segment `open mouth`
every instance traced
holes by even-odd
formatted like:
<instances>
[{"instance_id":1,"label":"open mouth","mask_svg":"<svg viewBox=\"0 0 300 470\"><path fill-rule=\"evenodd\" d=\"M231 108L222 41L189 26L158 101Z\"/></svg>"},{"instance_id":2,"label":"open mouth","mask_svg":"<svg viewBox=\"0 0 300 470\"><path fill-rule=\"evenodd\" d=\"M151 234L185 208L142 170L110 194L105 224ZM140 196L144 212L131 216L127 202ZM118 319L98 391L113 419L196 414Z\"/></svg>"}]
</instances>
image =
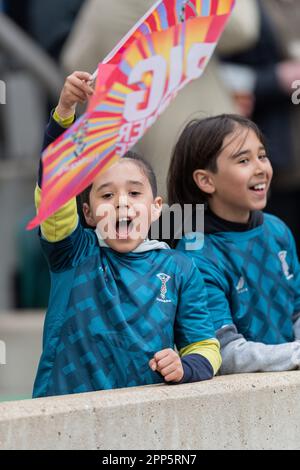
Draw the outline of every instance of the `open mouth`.
<instances>
[{"instance_id":1,"label":"open mouth","mask_svg":"<svg viewBox=\"0 0 300 470\"><path fill-rule=\"evenodd\" d=\"M131 218L126 217L124 218L120 218L116 223L116 230L117 238L120 239L127 239L129 236L133 228L133 222Z\"/></svg>"},{"instance_id":2,"label":"open mouth","mask_svg":"<svg viewBox=\"0 0 300 470\"><path fill-rule=\"evenodd\" d=\"M264 194L267 189L267 184L265 183L261 183L250 187L250 191L251 190L258 194Z\"/></svg>"}]
</instances>

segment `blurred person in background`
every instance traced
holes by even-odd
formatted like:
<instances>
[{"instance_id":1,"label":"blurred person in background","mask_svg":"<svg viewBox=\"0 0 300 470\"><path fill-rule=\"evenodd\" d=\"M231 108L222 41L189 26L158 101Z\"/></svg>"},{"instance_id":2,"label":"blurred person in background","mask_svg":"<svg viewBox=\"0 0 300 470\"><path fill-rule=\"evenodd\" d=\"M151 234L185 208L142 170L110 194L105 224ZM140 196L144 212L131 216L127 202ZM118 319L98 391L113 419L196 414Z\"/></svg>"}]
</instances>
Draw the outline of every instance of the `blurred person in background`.
<instances>
[{"instance_id":1,"label":"blurred person in background","mask_svg":"<svg viewBox=\"0 0 300 470\"><path fill-rule=\"evenodd\" d=\"M0 125L0 158L5 160L14 168L15 161L20 158L23 164L30 166L31 160L39 156L40 148L38 125L43 126L43 111L45 118L48 113L48 107L52 107L51 98L43 84L33 72L30 65L26 60L22 61L17 55L5 52L4 48L0 52L1 79L5 80L8 85L8 103L0 117L2 121ZM12 295L6 294L4 305L25 309L30 308L44 308L47 304L49 289L49 276L46 262L40 251L36 233L29 233L24 230L28 221L33 216L26 205L26 178L21 178L19 185L23 200L15 203L21 210L21 217L14 223L13 218L9 216L8 227L5 236L10 239L14 238L14 255L9 247L2 261L0 285L8 284L8 292L12 291ZM84 0L1 0L0 7L0 12L5 13L13 21L12 26L19 26L47 55L56 61ZM15 40L14 48L18 49L18 44L21 40L7 21L7 27L10 32L8 42ZM10 231L14 231L14 237L10 236ZM16 259L13 267L11 259ZM40 67L42 71L43 64L41 62ZM57 76L60 70L57 66ZM16 174L16 179L21 177Z\"/></svg>"},{"instance_id":2,"label":"blurred person in background","mask_svg":"<svg viewBox=\"0 0 300 470\"><path fill-rule=\"evenodd\" d=\"M59 55L64 43L68 36L74 21L84 1L85 0L4 0L5 12L37 42L52 58L57 59Z\"/></svg>"},{"instance_id":3,"label":"blurred person in background","mask_svg":"<svg viewBox=\"0 0 300 470\"><path fill-rule=\"evenodd\" d=\"M238 67L242 74L247 75L247 79L242 80L249 92L248 97L248 107L240 106L240 112L254 120L266 136L274 170L274 178L267 210L281 218L290 226L297 243L298 254L300 251L300 214L299 210L300 194L300 107L292 103L293 84L296 80L300 80L300 0L257 0L260 16L260 30L259 39L255 45L237 54L227 54L224 58L229 69L233 66ZM234 80L230 80L233 87L233 97L237 95L234 89ZM237 72L235 82L240 79ZM238 99L241 100L241 92Z\"/></svg>"},{"instance_id":4,"label":"blurred person in background","mask_svg":"<svg viewBox=\"0 0 300 470\"><path fill-rule=\"evenodd\" d=\"M23 1L15 0L2 0L1 3L1 10L17 23L22 29L26 30L27 26L27 12L29 0L21 0Z\"/></svg>"},{"instance_id":5,"label":"blurred person in background","mask_svg":"<svg viewBox=\"0 0 300 470\"><path fill-rule=\"evenodd\" d=\"M199 114L212 115L224 112L236 112L237 108L234 101L221 80L217 65L217 55L214 56L200 80L194 81L183 90L137 145L138 150L147 156L155 171L158 176L158 184L160 193L166 196L166 177L172 149L177 138L186 121ZM74 70L85 70L93 73L98 64L115 46L118 42L145 13L154 4L154 0L110 0L87 0L77 18L72 31L62 51L61 61L68 73ZM258 37L258 13L255 0L238 0L231 19L221 39L219 49L227 53L240 51L253 45Z\"/></svg>"}]
</instances>

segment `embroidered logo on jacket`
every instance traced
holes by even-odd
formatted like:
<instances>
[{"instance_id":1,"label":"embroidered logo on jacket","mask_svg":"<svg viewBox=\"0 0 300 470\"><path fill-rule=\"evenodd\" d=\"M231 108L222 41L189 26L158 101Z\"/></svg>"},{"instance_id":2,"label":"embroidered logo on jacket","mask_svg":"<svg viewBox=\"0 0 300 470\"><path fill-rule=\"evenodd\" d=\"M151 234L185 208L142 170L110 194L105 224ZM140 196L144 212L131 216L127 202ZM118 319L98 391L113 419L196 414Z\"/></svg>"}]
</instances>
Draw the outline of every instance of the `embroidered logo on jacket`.
<instances>
[{"instance_id":1,"label":"embroidered logo on jacket","mask_svg":"<svg viewBox=\"0 0 300 470\"><path fill-rule=\"evenodd\" d=\"M246 283L244 278L245 277L241 276L238 283L236 287L236 289L238 293L238 294L242 294L243 293L248 292L248 288L246 287L245 286Z\"/></svg>"},{"instance_id":2,"label":"embroidered logo on jacket","mask_svg":"<svg viewBox=\"0 0 300 470\"><path fill-rule=\"evenodd\" d=\"M160 291L160 297L155 300L157 300L164 303L169 303L172 301L168 299L166 299L167 291L167 283L170 279L171 277L168 275L164 273L160 273L156 275L160 280L162 283L162 285Z\"/></svg>"},{"instance_id":3,"label":"embroidered logo on jacket","mask_svg":"<svg viewBox=\"0 0 300 470\"><path fill-rule=\"evenodd\" d=\"M85 119L82 123L82 124L76 132L72 137L74 144L76 144L75 154L77 157L81 155L83 151L84 151L87 144L86 140L88 131L89 129L89 124L87 119Z\"/></svg>"},{"instance_id":4,"label":"embroidered logo on jacket","mask_svg":"<svg viewBox=\"0 0 300 470\"><path fill-rule=\"evenodd\" d=\"M286 278L288 280L292 279L295 276L292 274L290 274L290 268L286 260L287 255L287 251L282 251L278 253L278 256L281 262L283 271Z\"/></svg>"}]
</instances>

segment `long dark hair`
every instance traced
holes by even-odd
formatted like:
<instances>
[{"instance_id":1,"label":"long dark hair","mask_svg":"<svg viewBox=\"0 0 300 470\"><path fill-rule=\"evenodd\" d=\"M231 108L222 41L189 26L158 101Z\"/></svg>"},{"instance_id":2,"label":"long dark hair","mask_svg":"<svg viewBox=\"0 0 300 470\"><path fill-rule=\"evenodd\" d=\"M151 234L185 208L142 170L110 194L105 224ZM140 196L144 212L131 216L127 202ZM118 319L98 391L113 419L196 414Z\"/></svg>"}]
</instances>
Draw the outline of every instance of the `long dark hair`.
<instances>
[{"instance_id":1,"label":"long dark hair","mask_svg":"<svg viewBox=\"0 0 300 470\"><path fill-rule=\"evenodd\" d=\"M200 190L194 181L193 176L194 171L198 169L206 169L211 171L216 174L218 170L217 163L217 159L224 147L224 139L238 128L244 129L253 130L264 146L265 140L259 128L250 120L244 117L233 114L223 114L218 116L195 120L190 121L186 126L174 148L167 178L168 196L168 201L169 205L178 204L182 205L189 204L195 205L207 202L208 196Z\"/></svg>"}]
</instances>

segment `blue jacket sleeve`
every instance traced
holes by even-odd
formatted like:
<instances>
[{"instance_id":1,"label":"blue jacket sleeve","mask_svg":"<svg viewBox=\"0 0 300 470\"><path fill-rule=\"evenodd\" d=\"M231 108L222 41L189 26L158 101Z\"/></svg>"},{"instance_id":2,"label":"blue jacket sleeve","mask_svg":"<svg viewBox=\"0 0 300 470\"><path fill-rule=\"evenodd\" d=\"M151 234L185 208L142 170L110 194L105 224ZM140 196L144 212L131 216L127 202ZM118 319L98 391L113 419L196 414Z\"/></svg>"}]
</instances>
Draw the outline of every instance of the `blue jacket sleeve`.
<instances>
[{"instance_id":1,"label":"blue jacket sleeve","mask_svg":"<svg viewBox=\"0 0 300 470\"><path fill-rule=\"evenodd\" d=\"M186 251L186 242L183 238L178 244L176 248L177 250L185 252L189 258L193 259L195 265L201 274L206 289L207 305L210 312L213 325L215 331L219 330L223 325L233 324L233 321L230 307L227 299L227 295L229 292L229 286L226 282L226 279L222 273L217 267L215 263L209 259L203 256L201 250Z\"/></svg>"},{"instance_id":2,"label":"blue jacket sleeve","mask_svg":"<svg viewBox=\"0 0 300 470\"><path fill-rule=\"evenodd\" d=\"M216 331L224 325L234 324L231 311L227 296L226 294L229 290L224 277L218 270L214 264L203 258L200 258L198 267L203 276L207 292L208 306L212 316L212 320ZM195 259L196 265L197 263L197 259Z\"/></svg>"},{"instance_id":3,"label":"blue jacket sleeve","mask_svg":"<svg viewBox=\"0 0 300 470\"><path fill-rule=\"evenodd\" d=\"M191 344L213 338L215 338L215 333L210 313L207 306L207 294L203 279L199 271L192 260L185 258L190 267L189 274L183 276L180 292L180 298L177 311L175 325L175 342L178 349L179 350Z\"/></svg>"},{"instance_id":4,"label":"blue jacket sleeve","mask_svg":"<svg viewBox=\"0 0 300 470\"><path fill-rule=\"evenodd\" d=\"M50 271L58 273L59 272L65 271L79 265L82 261L84 259L89 256L94 249L98 244L96 236L92 230L83 228L79 223L74 232L66 238L58 242L49 242L41 237L41 243L43 251L49 265Z\"/></svg>"},{"instance_id":5,"label":"blue jacket sleeve","mask_svg":"<svg viewBox=\"0 0 300 470\"><path fill-rule=\"evenodd\" d=\"M181 359L184 372L184 376L180 383L191 383L200 381L209 380L213 378L214 374L213 368L209 361L205 357L198 354L191 354L186 356Z\"/></svg>"},{"instance_id":6,"label":"blue jacket sleeve","mask_svg":"<svg viewBox=\"0 0 300 470\"><path fill-rule=\"evenodd\" d=\"M54 119L53 116L53 111L52 111L50 116L49 121L46 127L44 135L42 150L43 151L52 143L62 134L66 131L66 129L58 124ZM42 165L42 160L40 159L39 167L38 180L38 186L41 187L42 181L42 174L43 170Z\"/></svg>"}]
</instances>

